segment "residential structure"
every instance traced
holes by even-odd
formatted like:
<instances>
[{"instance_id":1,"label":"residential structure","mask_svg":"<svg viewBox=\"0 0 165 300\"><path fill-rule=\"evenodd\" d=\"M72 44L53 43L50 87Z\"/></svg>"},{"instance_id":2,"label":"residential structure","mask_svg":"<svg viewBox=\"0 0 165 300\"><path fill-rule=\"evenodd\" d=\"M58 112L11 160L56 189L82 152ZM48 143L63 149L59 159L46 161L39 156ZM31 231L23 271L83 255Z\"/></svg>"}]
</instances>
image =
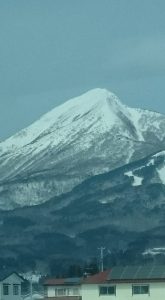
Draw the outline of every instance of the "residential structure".
<instances>
[{"instance_id":1,"label":"residential structure","mask_svg":"<svg viewBox=\"0 0 165 300\"><path fill-rule=\"evenodd\" d=\"M65 278L59 279L53 278L51 279L47 279L44 284L45 292L45 299L47 300L51 299L52 300L68 300L66 299L73 300L81 300L81 278Z\"/></svg>"},{"instance_id":2,"label":"residential structure","mask_svg":"<svg viewBox=\"0 0 165 300\"><path fill-rule=\"evenodd\" d=\"M135 266L115 267L110 271L105 271L88 278L83 281L81 289L82 300L96 300L107 299L106 296L108 296L108 299L115 300L143 300L147 299L154 300L161 300L165 299L165 266L146 265L148 266Z\"/></svg>"},{"instance_id":3,"label":"residential structure","mask_svg":"<svg viewBox=\"0 0 165 300\"><path fill-rule=\"evenodd\" d=\"M45 300L78 300L80 299L85 300L103 300L107 299L116 300L144 300L148 299L153 300L165 300L165 266L159 265L145 265L143 266L133 266L115 267L111 269L83 279L78 278L62 279L48 279L45 283L46 293Z\"/></svg>"},{"instance_id":4,"label":"residential structure","mask_svg":"<svg viewBox=\"0 0 165 300\"><path fill-rule=\"evenodd\" d=\"M25 280L15 272L10 273L4 272L0 272L0 300L20 300L22 299L21 294L21 283Z\"/></svg>"}]
</instances>

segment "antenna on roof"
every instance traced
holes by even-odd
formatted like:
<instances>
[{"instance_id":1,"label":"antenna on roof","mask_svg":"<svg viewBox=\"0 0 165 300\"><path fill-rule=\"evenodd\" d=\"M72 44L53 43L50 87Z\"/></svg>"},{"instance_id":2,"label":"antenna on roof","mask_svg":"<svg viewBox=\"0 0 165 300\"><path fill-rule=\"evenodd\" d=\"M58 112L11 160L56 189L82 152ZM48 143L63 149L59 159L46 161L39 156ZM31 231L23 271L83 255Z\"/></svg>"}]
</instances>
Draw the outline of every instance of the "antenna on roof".
<instances>
[{"instance_id":1,"label":"antenna on roof","mask_svg":"<svg viewBox=\"0 0 165 300\"><path fill-rule=\"evenodd\" d=\"M104 253L105 247L101 247L97 249L100 250L100 263L99 268L102 273L104 270Z\"/></svg>"}]
</instances>

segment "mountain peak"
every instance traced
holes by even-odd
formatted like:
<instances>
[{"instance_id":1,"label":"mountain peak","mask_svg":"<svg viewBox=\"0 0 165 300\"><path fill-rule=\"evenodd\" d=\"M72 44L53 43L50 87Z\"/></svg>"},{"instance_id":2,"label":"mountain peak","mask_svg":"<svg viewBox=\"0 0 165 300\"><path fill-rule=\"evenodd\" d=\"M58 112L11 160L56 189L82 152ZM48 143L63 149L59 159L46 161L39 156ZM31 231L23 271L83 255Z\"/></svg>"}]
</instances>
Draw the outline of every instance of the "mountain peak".
<instances>
[{"instance_id":1,"label":"mountain peak","mask_svg":"<svg viewBox=\"0 0 165 300\"><path fill-rule=\"evenodd\" d=\"M110 133L111 129L115 127L120 127L120 131L128 138L133 138L144 142L140 120L143 114L143 111L132 109L122 104L116 95L106 89L99 88L95 88L77 97L73 98L58 106L42 116L41 118L28 127L24 129L0 144L0 153L14 151L23 147L26 147L35 143L38 151L51 145L53 146L63 144L67 141L73 139L73 136L79 136L82 131L86 132L86 140L91 140L95 136L100 134Z\"/></svg>"},{"instance_id":2,"label":"mountain peak","mask_svg":"<svg viewBox=\"0 0 165 300\"><path fill-rule=\"evenodd\" d=\"M118 100L119 101L116 95L110 91L104 88L95 88L90 90L89 90L78 97L75 98L75 99L83 97L84 98L91 98L96 100L94 101L98 101L98 100L102 101L110 97L111 97L115 100Z\"/></svg>"},{"instance_id":3,"label":"mountain peak","mask_svg":"<svg viewBox=\"0 0 165 300\"><path fill-rule=\"evenodd\" d=\"M103 105L104 104L108 101L112 103L120 103L120 102L116 95L109 91L105 89L97 88L95 88L84 93L77 97L75 97L56 107L50 112L48 112L49 115L52 111L52 115L55 111L56 115L58 113L65 113L63 112L72 109L79 108L80 112L82 111L83 112L84 111L92 108L99 104L99 105Z\"/></svg>"},{"instance_id":4,"label":"mountain peak","mask_svg":"<svg viewBox=\"0 0 165 300\"><path fill-rule=\"evenodd\" d=\"M165 125L165 117L148 111L130 108L122 104L114 94L105 89L101 89L97 88L89 91L81 96L74 98L55 108L43 116L34 123L0 144L0 207L9 207L39 204L54 196L68 191L88 177L97 174L104 173L130 162L141 158L154 152L157 152L164 147L165 135L164 131Z\"/></svg>"},{"instance_id":5,"label":"mountain peak","mask_svg":"<svg viewBox=\"0 0 165 300\"><path fill-rule=\"evenodd\" d=\"M1 143L0 151L5 148L7 150L8 150L29 144L44 132L47 131L58 123L58 126L64 127L72 123L77 124L75 121L86 116L90 113L96 121L101 117L104 122L111 126L115 119L116 109L117 107L122 105L116 95L105 89L95 88L77 97L71 99L56 107L44 115L38 120L28 127L15 134L15 135L9 138L5 141Z\"/></svg>"}]
</instances>

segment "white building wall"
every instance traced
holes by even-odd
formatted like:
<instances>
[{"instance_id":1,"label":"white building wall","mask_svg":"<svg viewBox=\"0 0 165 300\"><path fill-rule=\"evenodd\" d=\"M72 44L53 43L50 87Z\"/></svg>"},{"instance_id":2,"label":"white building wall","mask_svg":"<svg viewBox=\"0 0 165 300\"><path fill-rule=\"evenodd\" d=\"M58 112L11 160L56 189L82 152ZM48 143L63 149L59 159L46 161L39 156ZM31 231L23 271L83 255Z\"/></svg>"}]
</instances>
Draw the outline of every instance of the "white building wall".
<instances>
[{"instance_id":1,"label":"white building wall","mask_svg":"<svg viewBox=\"0 0 165 300\"><path fill-rule=\"evenodd\" d=\"M148 283L150 287L150 295L132 295L132 284L126 284L122 283L124 284L116 284L116 296L108 295L104 295L100 296L99 293L99 285L92 285L90 284L82 285L82 300L108 300L106 299L113 300L147 300L145 299L152 300L165 300L165 283Z\"/></svg>"},{"instance_id":2,"label":"white building wall","mask_svg":"<svg viewBox=\"0 0 165 300\"><path fill-rule=\"evenodd\" d=\"M54 297L55 295L55 287L53 286L48 286L47 289L47 296L50 297Z\"/></svg>"},{"instance_id":3,"label":"white building wall","mask_svg":"<svg viewBox=\"0 0 165 300\"><path fill-rule=\"evenodd\" d=\"M65 286L61 285L63 286L49 286L47 287L47 291L46 293L48 297L55 297L55 289L68 289L69 291L68 296L77 296L81 294L81 290L80 286ZM74 289L78 289L78 294L74 294Z\"/></svg>"}]
</instances>

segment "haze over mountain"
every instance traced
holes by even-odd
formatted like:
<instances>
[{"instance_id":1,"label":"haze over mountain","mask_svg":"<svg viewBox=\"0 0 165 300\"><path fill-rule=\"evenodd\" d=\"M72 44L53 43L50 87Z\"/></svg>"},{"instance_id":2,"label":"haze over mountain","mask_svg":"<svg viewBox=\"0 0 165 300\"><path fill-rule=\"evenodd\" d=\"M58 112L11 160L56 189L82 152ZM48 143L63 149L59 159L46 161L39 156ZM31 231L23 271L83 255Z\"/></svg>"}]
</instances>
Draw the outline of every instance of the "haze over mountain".
<instances>
[{"instance_id":1,"label":"haze over mountain","mask_svg":"<svg viewBox=\"0 0 165 300\"><path fill-rule=\"evenodd\" d=\"M165 116L158 113L140 109L130 108L121 103L119 99L112 93L103 89L94 89L76 98L70 100L49 112L42 117L30 126L24 129L0 144L0 205L1 209L12 209L21 206L26 206L39 204L47 201L51 198L70 191L78 184L90 177L95 175L104 173L164 149L165 147Z\"/></svg>"}]
</instances>

